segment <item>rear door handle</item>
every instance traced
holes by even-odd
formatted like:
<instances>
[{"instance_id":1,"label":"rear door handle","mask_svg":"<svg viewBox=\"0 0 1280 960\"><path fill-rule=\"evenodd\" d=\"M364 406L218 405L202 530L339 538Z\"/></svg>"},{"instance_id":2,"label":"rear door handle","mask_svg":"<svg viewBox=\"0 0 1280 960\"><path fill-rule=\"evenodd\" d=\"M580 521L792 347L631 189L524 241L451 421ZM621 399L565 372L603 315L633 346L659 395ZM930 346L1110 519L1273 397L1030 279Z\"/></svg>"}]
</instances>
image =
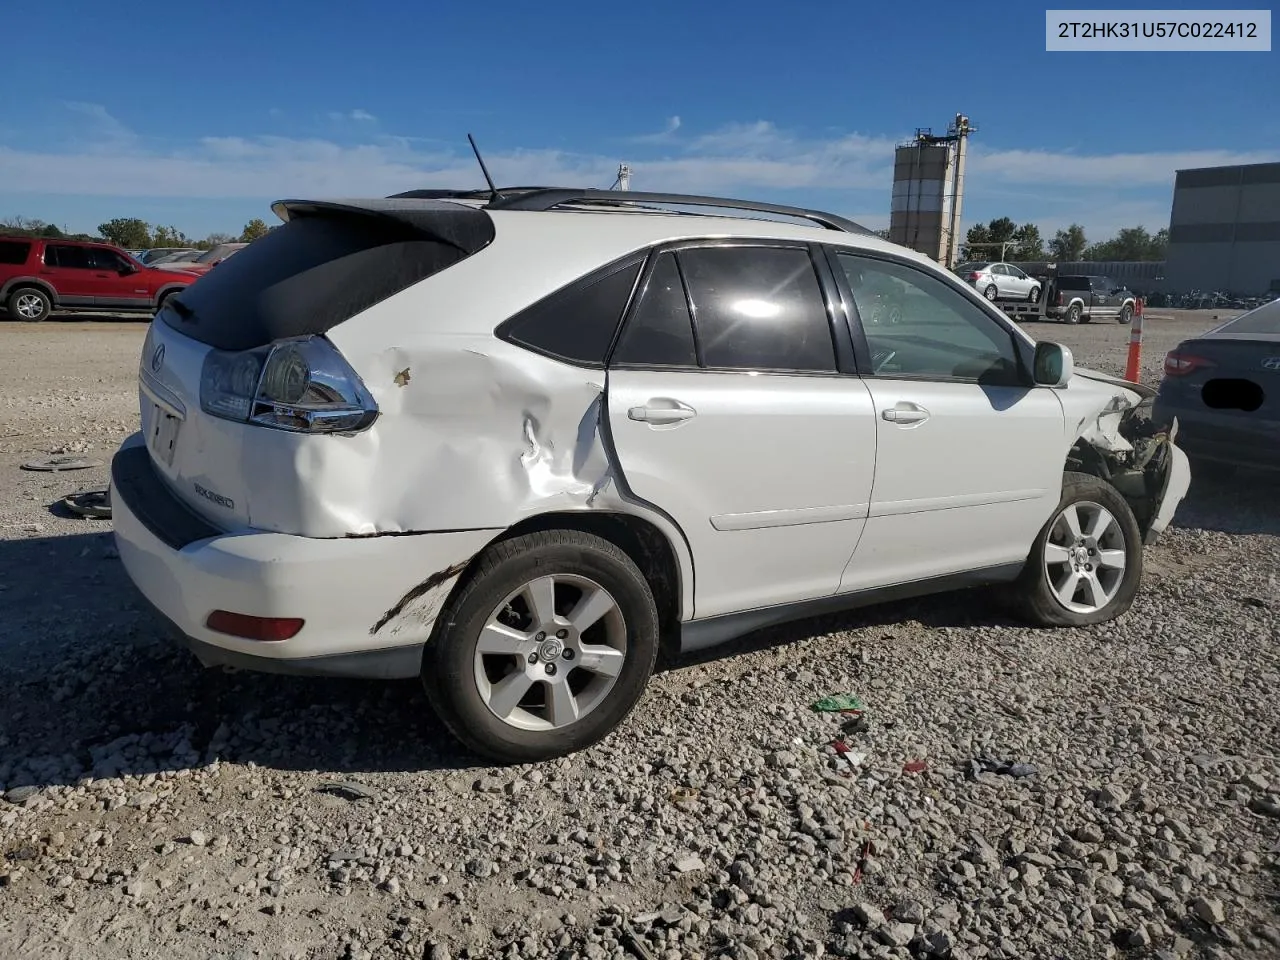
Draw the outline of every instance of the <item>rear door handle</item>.
<instances>
[{"instance_id":1,"label":"rear door handle","mask_svg":"<svg viewBox=\"0 0 1280 960\"><path fill-rule=\"evenodd\" d=\"M631 407L628 412L629 419L652 424L670 424L690 419L696 415L696 411L691 407L679 401L668 398L652 398L643 406Z\"/></svg>"},{"instance_id":2,"label":"rear door handle","mask_svg":"<svg viewBox=\"0 0 1280 960\"><path fill-rule=\"evenodd\" d=\"M928 419L930 415L928 411L920 405L908 402L900 402L893 407L882 410L882 418L888 421L901 424L910 424L922 422Z\"/></svg>"}]
</instances>

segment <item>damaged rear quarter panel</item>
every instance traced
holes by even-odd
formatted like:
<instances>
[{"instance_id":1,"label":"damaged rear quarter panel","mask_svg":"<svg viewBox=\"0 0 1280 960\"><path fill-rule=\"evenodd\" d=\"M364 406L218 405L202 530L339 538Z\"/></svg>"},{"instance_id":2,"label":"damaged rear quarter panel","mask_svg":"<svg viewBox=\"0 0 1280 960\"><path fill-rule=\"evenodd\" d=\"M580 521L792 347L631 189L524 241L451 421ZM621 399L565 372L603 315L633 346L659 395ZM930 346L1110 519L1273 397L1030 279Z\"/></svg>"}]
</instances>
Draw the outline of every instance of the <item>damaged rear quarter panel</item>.
<instances>
[{"instance_id":1,"label":"damaged rear quarter panel","mask_svg":"<svg viewBox=\"0 0 1280 960\"><path fill-rule=\"evenodd\" d=\"M371 428L354 436L275 437L262 468L293 479L272 496L270 515L288 515L312 536L379 536L451 530L487 530L491 539L519 521L549 512L606 511L642 517L662 530L680 564L682 608L692 610L692 563L682 534L667 518L628 495L618 478L605 434L605 371L582 368L541 356L493 337L492 328L529 302L566 284L614 253L587 247L556 259L557 266L530 279L530 269L510 271L521 281L497 293L488 292L501 260L503 230L491 248L379 304L330 331L329 338L362 378L379 407L379 417ZM422 596L404 595L405 608L379 630L391 633L407 613L428 604L437 612L457 576L425 588ZM436 571L421 570L412 582L420 585ZM527 258L528 240L513 245ZM484 298L474 296L478 284L487 287Z\"/></svg>"}]
</instances>

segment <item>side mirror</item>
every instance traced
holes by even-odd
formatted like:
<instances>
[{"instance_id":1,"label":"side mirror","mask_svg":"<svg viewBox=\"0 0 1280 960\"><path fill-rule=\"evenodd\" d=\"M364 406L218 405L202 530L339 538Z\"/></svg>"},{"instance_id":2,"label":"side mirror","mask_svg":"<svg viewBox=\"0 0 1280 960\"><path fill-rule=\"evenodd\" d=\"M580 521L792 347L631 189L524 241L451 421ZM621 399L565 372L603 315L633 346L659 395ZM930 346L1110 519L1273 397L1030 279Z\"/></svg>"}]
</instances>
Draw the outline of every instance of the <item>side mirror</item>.
<instances>
[{"instance_id":1,"label":"side mirror","mask_svg":"<svg viewBox=\"0 0 1280 960\"><path fill-rule=\"evenodd\" d=\"M1065 386L1072 378L1074 371L1073 355L1068 347L1057 343L1046 341L1036 343L1033 366L1033 379L1036 384L1057 387Z\"/></svg>"}]
</instances>

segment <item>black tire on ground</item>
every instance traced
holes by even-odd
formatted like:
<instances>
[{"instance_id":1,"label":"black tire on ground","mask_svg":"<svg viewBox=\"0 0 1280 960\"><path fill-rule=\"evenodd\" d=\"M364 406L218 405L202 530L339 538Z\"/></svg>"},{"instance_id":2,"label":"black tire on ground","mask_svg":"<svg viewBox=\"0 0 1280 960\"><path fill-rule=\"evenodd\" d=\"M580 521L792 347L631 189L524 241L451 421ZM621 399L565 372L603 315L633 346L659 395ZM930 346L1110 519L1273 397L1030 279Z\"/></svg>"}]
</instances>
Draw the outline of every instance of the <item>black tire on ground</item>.
<instances>
[{"instance_id":1,"label":"black tire on ground","mask_svg":"<svg viewBox=\"0 0 1280 960\"><path fill-rule=\"evenodd\" d=\"M987 300L994 302L998 299L998 290L995 284L989 284L982 293Z\"/></svg>"},{"instance_id":2,"label":"black tire on ground","mask_svg":"<svg viewBox=\"0 0 1280 960\"><path fill-rule=\"evenodd\" d=\"M500 763L536 763L575 752L602 740L624 720L641 698L655 663L659 647L659 616L650 584L630 557L616 545L598 536L575 530L555 530L531 533L500 542L487 550L477 567L438 618L433 637L423 654L422 679L429 701L450 731L469 748ZM626 625L626 654L615 684L596 707L579 720L557 729L527 730L506 723L488 708L475 677L475 652L479 636L494 611L509 595L534 579L554 575L586 577L605 588L614 599Z\"/></svg>"},{"instance_id":3,"label":"black tire on ground","mask_svg":"<svg viewBox=\"0 0 1280 960\"><path fill-rule=\"evenodd\" d=\"M1064 316L1067 323L1073 324L1077 324L1081 321L1083 314L1081 305L1077 303L1073 303L1068 307Z\"/></svg>"},{"instance_id":4,"label":"black tire on ground","mask_svg":"<svg viewBox=\"0 0 1280 960\"><path fill-rule=\"evenodd\" d=\"M1032 287L1028 295L1028 301L1033 303L1039 301L1041 290L1039 287Z\"/></svg>"},{"instance_id":5,"label":"black tire on ground","mask_svg":"<svg viewBox=\"0 0 1280 960\"><path fill-rule=\"evenodd\" d=\"M1130 304L1124 304L1121 309L1118 315L1118 322L1121 324L1127 324L1131 322L1134 314L1134 307Z\"/></svg>"},{"instance_id":6,"label":"black tire on ground","mask_svg":"<svg viewBox=\"0 0 1280 960\"><path fill-rule=\"evenodd\" d=\"M1017 581L1009 587L1008 595L1017 614L1032 624L1040 626L1083 626L1113 620L1129 610L1140 583L1143 565L1143 548L1140 529L1131 509L1121 494L1108 483L1090 474L1067 472L1064 476L1061 498L1052 516L1037 535L1026 563ZM1101 608L1085 613L1070 610L1060 602L1050 585L1044 561L1045 545L1060 514L1066 507L1078 503L1093 503L1103 507L1113 515L1122 535L1126 566L1115 596Z\"/></svg>"},{"instance_id":7,"label":"black tire on ground","mask_svg":"<svg viewBox=\"0 0 1280 960\"><path fill-rule=\"evenodd\" d=\"M23 287L13 291L7 301L7 310L11 317L18 320L30 322L39 322L44 320L50 315L52 308L52 303L48 295L42 290L36 287Z\"/></svg>"}]
</instances>

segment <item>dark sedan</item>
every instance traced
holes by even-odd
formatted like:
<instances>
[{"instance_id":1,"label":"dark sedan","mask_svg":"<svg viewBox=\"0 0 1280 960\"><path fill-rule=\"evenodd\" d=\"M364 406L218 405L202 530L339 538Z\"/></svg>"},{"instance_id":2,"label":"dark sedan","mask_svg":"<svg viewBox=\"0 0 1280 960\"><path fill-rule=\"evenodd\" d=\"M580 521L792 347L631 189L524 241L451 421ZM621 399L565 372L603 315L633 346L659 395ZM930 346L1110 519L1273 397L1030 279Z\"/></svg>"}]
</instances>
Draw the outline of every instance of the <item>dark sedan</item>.
<instances>
[{"instance_id":1,"label":"dark sedan","mask_svg":"<svg viewBox=\"0 0 1280 960\"><path fill-rule=\"evenodd\" d=\"M1239 466L1280 469L1280 300L1271 301L1201 335L1181 343L1165 357L1163 377L1152 416L1177 416L1179 423L1177 442L1192 461L1192 474L1224 474Z\"/></svg>"}]
</instances>

